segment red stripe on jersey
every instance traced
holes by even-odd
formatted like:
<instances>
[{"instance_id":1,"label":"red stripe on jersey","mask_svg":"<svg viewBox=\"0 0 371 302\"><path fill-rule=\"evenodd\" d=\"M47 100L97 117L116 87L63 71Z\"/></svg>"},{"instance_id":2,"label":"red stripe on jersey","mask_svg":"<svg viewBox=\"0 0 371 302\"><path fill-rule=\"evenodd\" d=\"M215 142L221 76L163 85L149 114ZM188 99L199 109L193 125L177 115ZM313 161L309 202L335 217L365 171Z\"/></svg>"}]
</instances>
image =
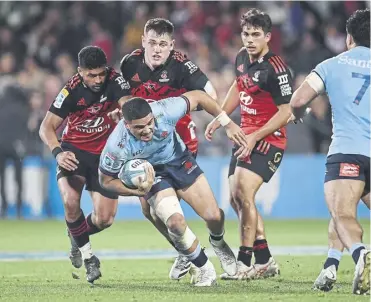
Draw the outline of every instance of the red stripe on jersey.
<instances>
[{"instance_id":1,"label":"red stripe on jersey","mask_svg":"<svg viewBox=\"0 0 371 302\"><path fill-rule=\"evenodd\" d=\"M270 58L268 61L273 67L276 73L280 73L279 72L278 66L277 68L275 61L274 63L273 58Z\"/></svg>"},{"instance_id":2,"label":"red stripe on jersey","mask_svg":"<svg viewBox=\"0 0 371 302\"><path fill-rule=\"evenodd\" d=\"M280 73L284 72L283 71L282 66L281 66L276 58L277 57L272 57L272 61L274 61L279 70Z\"/></svg>"},{"instance_id":3,"label":"red stripe on jersey","mask_svg":"<svg viewBox=\"0 0 371 302\"><path fill-rule=\"evenodd\" d=\"M283 65L279 59L280 58L276 56L273 58L279 67L282 73L283 72L286 70L284 65Z\"/></svg>"},{"instance_id":4,"label":"red stripe on jersey","mask_svg":"<svg viewBox=\"0 0 371 302\"><path fill-rule=\"evenodd\" d=\"M285 68L286 70L287 66L284 61L283 61L281 57L277 56L277 58Z\"/></svg>"},{"instance_id":5,"label":"red stripe on jersey","mask_svg":"<svg viewBox=\"0 0 371 302\"><path fill-rule=\"evenodd\" d=\"M263 143L265 142L263 141L261 141L258 146L257 149L259 152L261 148Z\"/></svg>"}]
</instances>

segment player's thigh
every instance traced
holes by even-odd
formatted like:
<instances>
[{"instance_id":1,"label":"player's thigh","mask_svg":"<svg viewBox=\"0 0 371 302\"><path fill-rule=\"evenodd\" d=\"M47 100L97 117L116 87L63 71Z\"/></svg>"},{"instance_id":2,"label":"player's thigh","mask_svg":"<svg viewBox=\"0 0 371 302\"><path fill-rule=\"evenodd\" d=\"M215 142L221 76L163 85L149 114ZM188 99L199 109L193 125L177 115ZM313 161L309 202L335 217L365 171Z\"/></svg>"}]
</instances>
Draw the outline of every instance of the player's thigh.
<instances>
[{"instance_id":1,"label":"player's thigh","mask_svg":"<svg viewBox=\"0 0 371 302\"><path fill-rule=\"evenodd\" d=\"M66 209L76 207L80 205L80 201L83 189L86 181L84 177L77 175L72 175L70 176L60 176L58 179L58 185L61 196Z\"/></svg>"},{"instance_id":2,"label":"player's thigh","mask_svg":"<svg viewBox=\"0 0 371 302\"><path fill-rule=\"evenodd\" d=\"M366 181L369 179L369 158L361 155L343 154L331 154L327 159L326 163L325 186L324 184L326 201L332 215L350 215L354 217L356 216L356 208L359 201L367 189Z\"/></svg>"},{"instance_id":3,"label":"player's thigh","mask_svg":"<svg viewBox=\"0 0 371 302\"><path fill-rule=\"evenodd\" d=\"M143 197L139 197L141 208L142 212L145 217L149 219L151 216L151 208L149 204L145 198Z\"/></svg>"},{"instance_id":4,"label":"player's thigh","mask_svg":"<svg viewBox=\"0 0 371 302\"><path fill-rule=\"evenodd\" d=\"M91 191L89 192L92 198L93 202L93 206L94 212L98 220L101 220L108 223L112 223L115 216L117 212L118 203L118 199L116 198L112 198L104 196L100 193L95 191Z\"/></svg>"},{"instance_id":5,"label":"player's thigh","mask_svg":"<svg viewBox=\"0 0 371 302\"><path fill-rule=\"evenodd\" d=\"M365 185L364 181L359 180L339 179L334 180L325 182L324 189L326 202L330 211L331 215L335 218L341 216L349 216L356 218L356 213L357 205L362 195Z\"/></svg>"},{"instance_id":6,"label":"player's thigh","mask_svg":"<svg viewBox=\"0 0 371 302\"><path fill-rule=\"evenodd\" d=\"M86 173L86 190L89 191L93 198L94 195L93 201L99 206L102 202L99 200L112 200L111 205L111 207L107 206L112 211L118 207L113 206L115 201L117 205L118 196L117 194L102 188L99 182L99 175L98 173L100 156L95 154L87 153L89 152L84 152L82 156L85 167Z\"/></svg>"},{"instance_id":7,"label":"player's thigh","mask_svg":"<svg viewBox=\"0 0 371 302\"><path fill-rule=\"evenodd\" d=\"M174 213L171 212L180 212L179 208L181 209L179 201L176 193L174 189L170 187L165 188L152 193L154 194L145 197L149 205L153 210L156 215L166 224L168 218Z\"/></svg>"},{"instance_id":8,"label":"player's thigh","mask_svg":"<svg viewBox=\"0 0 371 302\"><path fill-rule=\"evenodd\" d=\"M244 203L254 202L255 197L256 193L259 189L263 183L263 178L258 174L244 167L238 166L234 174L235 178L234 185L232 189L233 198L240 206Z\"/></svg>"},{"instance_id":9,"label":"player's thigh","mask_svg":"<svg viewBox=\"0 0 371 302\"><path fill-rule=\"evenodd\" d=\"M204 174L201 174L192 185L184 189L178 190L177 191L178 196L191 206L198 215L204 219L209 220L217 218L218 220L220 217L220 210L214 195L208 182Z\"/></svg>"},{"instance_id":10,"label":"player's thigh","mask_svg":"<svg viewBox=\"0 0 371 302\"><path fill-rule=\"evenodd\" d=\"M238 213L240 210L239 204L237 203L233 197L233 193L232 189L234 188L235 184L235 178L234 174L233 174L228 177L229 187L229 201L232 207L238 216Z\"/></svg>"},{"instance_id":11,"label":"player's thigh","mask_svg":"<svg viewBox=\"0 0 371 302\"><path fill-rule=\"evenodd\" d=\"M235 184L232 190L235 198L239 200L253 201L256 193L261 186L263 182L269 182L269 181L277 170L282 160L284 150L276 147L265 141L259 141L249 157L237 161L234 175L236 179Z\"/></svg>"}]
</instances>

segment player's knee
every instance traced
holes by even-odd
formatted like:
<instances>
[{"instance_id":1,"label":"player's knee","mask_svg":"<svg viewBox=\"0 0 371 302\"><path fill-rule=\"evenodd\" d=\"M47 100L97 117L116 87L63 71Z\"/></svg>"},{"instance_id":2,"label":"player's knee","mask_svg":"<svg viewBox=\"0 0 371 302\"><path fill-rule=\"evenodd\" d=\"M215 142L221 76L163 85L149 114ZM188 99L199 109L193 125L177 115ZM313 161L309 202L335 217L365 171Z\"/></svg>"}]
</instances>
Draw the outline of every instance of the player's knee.
<instances>
[{"instance_id":1,"label":"player's knee","mask_svg":"<svg viewBox=\"0 0 371 302\"><path fill-rule=\"evenodd\" d=\"M169 217L166 222L166 225L169 231L170 232L177 235L181 236L184 232L187 226L183 215L179 213L175 213Z\"/></svg>"},{"instance_id":2,"label":"player's knee","mask_svg":"<svg viewBox=\"0 0 371 302\"><path fill-rule=\"evenodd\" d=\"M221 223L224 219L224 214L223 210L217 207L212 208L214 209L207 209L205 214L203 215L203 219L208 223Z\"/></svg>"},{"instance_id":3,"label":"player's knee","mask_svg":"<svg viewBox=\"0 0 371 302\"><path fill-rule=\"evenodd\" d=\"M96 226L100 229L105 229L109 227L113 224L114 220L114 215L109 214L103 215L96 214Z\"/></svg>"},{"instance_id":4,"label":"player's knee","mask_svg":"<svg viewBox=\"0 0 371 302\"><path fill-rule=\"evenodd\" d=\"M62 194L64 204L65 214L71 218L73 218L70 216L78 216L80 213L80 202L79 197L74 194L70 194L67 192L66 192ZM75 217L76 219L79 217Z\"/></svg>"}]
</instances>

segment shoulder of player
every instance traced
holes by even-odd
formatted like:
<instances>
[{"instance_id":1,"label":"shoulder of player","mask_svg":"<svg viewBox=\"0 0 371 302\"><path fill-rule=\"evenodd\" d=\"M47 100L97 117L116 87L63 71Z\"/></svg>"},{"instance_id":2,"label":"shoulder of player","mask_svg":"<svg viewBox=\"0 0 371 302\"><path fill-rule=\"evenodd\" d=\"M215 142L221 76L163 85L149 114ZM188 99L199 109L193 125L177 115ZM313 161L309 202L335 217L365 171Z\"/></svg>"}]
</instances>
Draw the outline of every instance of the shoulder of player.
<instances>
[{"instance_id":1,"label":"shoulder of player","mask_svg":"<svg viewBox=\"0 0 371 302\"><path fill-rule=\"evenodd\" d=\"M121 76L120 73L119 73L112 67L108 67L107 74L108 79L110 82L114 81L117 77Z\"/></svg>"},{"instance_id":2,"label":"shoulder of player","mask_svg":"<svg viewBox=\"0 0 371 302\"><path fill-rule=\"evenodd\" d=\"M82 86L83 84L81 76L77 73L71 77L67 82L64 87L69 93L72 93L77 90L77 88Z\"/></svg>"},{"instance_id":3,"label":"shoulder of player","mask_svg":"<svg viewBox=\"0 0 371 302\"><path fill-rule=\"evenodd\" d=\"M137 49L130 53L125 55L120 62L120 70L122 71L123 68L126 67L131 64L142 60L144 52L143 49Z\"/></svg>"},{"instance_id":4,"label":"shoulder of player","mask_svg":"<svg viewBox=\"0 0 371 302\"><path fill-rule=\"evenodd\" d=\"M184 62L189 60L186 54L185 54L180 51L176 50L175 50L170 54L171 56L171 61L177 64L179 64L184 63Z\"/></svg>"},{"instance_id":5,"label":"shoulder of player","mask_svg":"<svg viewBox=\"0 0 371 302\"><path fill-rule=\"evenodd\" d=\"M280 56L273 53L270 53L269 55L265 57L265 61L264 61L268 68L272 73L277 75L285 73L287 73L291 75L291 72L288 66Z\"/></svg>"},{"instance_id":6,"label":"shoulder of player","mask_svg":"<svg viewBox=\"0 0 371 302\"><path fill-rule=\"evenodd\" d=\"M238 52L236 56L236 60L241 57L243 57L241 56L247 57L246 47L242 47Z\"/></svg>"},{"instance_id":7,"label":"shoulder of player","mask_svg":"<svg viewBox=\"0 0 371 302\"><path fill-rule=\"evenodd\" d=\"M125 74L123 73L128 70L128 66L129 68L132 64L136 64L137 62L141 62L143 59L144 52L143 49L137 49L132 52L125 55L121 60L120 64L120 68L121 74Z\"/></svg>"}]
</instances>

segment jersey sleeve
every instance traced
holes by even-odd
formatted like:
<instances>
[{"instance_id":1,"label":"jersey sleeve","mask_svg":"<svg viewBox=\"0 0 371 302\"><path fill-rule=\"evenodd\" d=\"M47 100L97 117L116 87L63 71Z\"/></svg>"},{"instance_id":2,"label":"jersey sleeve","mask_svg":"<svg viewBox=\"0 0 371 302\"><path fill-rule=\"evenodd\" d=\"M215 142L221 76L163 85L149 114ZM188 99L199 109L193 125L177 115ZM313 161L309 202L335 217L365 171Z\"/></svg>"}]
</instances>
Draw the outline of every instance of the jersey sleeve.
<instances>
[{"instance_id":1,"label":"jersey sleeve","mask_svg":"<svg viewBox=\"0 0 371 302\"><path fill-rule=\"evenodd\" d=\"M131 91L129 82L119 74L115 72L114 71L111 80L111 85L113 92L113 96L115 100L118 100L123 97L129 95L131 95Z\"/></svg>"},{"instance_id":2,"label":"jersey sleeve","mask_svg":"<svg viewBox=\"0 0 371 302\"><path fill-rule=\"evenodd\" d=\"M328 67L331 61L332 60L328 59L318 64L312 72L315 72L322 80L324 84L326 90L327 83L329 76L328 71Z\"/></svg>"},{"instance_id":3,"label":"jersey sleeve","mask_svg":"<svg viewBox=\"0 0 371 302\"><path fill-rule=\"evenodd\" d=\"M151 103L150 105L155 116L162 116L166 121L175 126L179 119L186 115L190 110L190 103L187 97L183 95L182 96L163 99L163 100Z\"/></svg>"},{"instance_id":4,"label":"jersey sleeve","mask_svg":"<svg viewBox=\"0 0 371 302\"><path fill-rule=\"evenodd\" d=\"M59 93L52 103L49 108L49 111L55 114L64 119L67 117L72 110L73 106L73 99L71 89L67 87L67 84Z\"/></svg>"},{"instance_id":5,"label":"jersey sleeve","mask_svg":"<svg viewBox=\"0 0 371 302\"><path fill-rule=\"evenodd\" d=\"M126 149L124 145L125 141L123 135L124 125L122 120L116 127L109 137L103 150L100 157L99 170L104 174L117 178L121 168L127 160Z\"/></svg>"},{"instance_id":6,"label":"jersey sleeve","mask_svg":"<svg viewBox=\"0 0 371 302\"><path fill-rule=\"evenodd\" d=\"M293 82L291 74L288 68L282 67L285 66L281 63L278 68L271 68L268 74L268 83L269 89L275 104L278 106L284 104L288 104L292 96L293 90Z\"/></svg>"},{"instance_id":7,"label":"jersey sleeve","mask_svg":"<svg viewBox=\"0 0 371 302\"><path fill-rule=\"evenodd\" d=\"M182 86L188 91L199 90L203 90L204 92L204 88L206 84L209 80L207 77L201 70L198 66L191 61L187 59L184 60L184 61L180 63L181 65L181 72L183 77L183 81Z\"/></svg>"},{"instance_id":8,"label":"jersey sleeve","mask_svg":"<svg viewBox=\"0 0 371 302\"><path fill-rule=\"evenodd\" d=\"M129 58L130 54L128 54L124 56L120 63L120 79L117 81L122 81L120 82L125 83L122 87L121 85L123 97L124 96L130 96L131 94L130 77L131 79L130 73L130 69Z\"/></svg>"}]
</instances>

